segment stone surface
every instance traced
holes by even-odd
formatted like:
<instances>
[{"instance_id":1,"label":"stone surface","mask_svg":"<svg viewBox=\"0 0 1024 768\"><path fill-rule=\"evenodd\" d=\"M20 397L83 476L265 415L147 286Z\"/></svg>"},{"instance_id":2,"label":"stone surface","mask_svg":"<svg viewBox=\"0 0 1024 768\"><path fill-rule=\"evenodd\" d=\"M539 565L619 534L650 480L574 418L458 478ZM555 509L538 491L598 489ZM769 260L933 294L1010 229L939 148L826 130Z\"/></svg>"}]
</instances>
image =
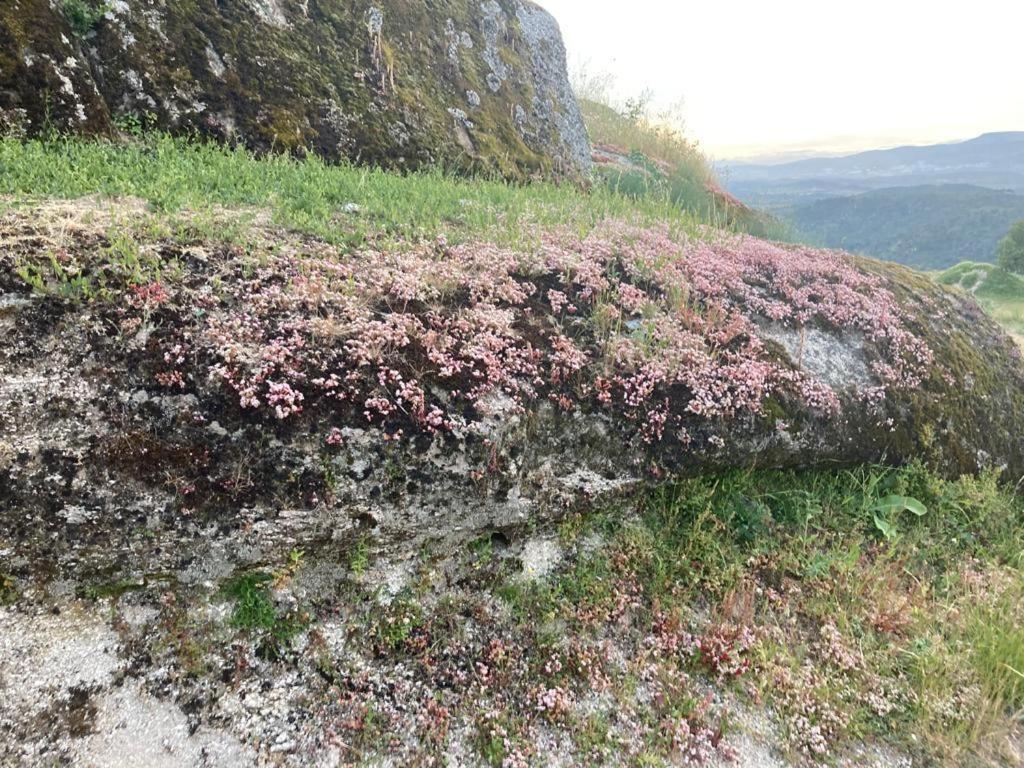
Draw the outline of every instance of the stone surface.
<instances>
[{"instance_id":1,"label":"stone surface","mask_svg":"<svg viewBox=\"0 0 1024 768\"><path fill-rule=\"evenodd\" d=\"M629 514L625 500L680 475L732 467L833 465L927 456L952 475L994 464L1024 474L1024 383L1018 351L968 298L901 267L745 239L676 242L661 233L625 229L581 242L565 237L513 255L482 242L451 249L437 243L407 244L405 251L356 251L254 223L248 250L218 242L159 239L142 205L85 200L26 204L0 215L0 470L0 641L0 765L277 766L344 765L364 754L387 766L428 749L453 765L481 765L478 718L489 706L478 685L496 648L513 636L512 608L480 574L504 574L525 588L568 574L601 537L570 541L552 530L567 513L595 505ZM374 317L465 318L470 294L490 290L517 321L513 347L541 365L529 397L498 369L493 386L459 409L454 390L466 381L447 382L407 344L388 361L411 369L459 428L428 433L412 419L368 420L359 404L318 400L310 386L317 355L373 338L347 281L357 279ZM683 406L701 401L677 382L664 412L657 383L638 398L631 369L600 355L594 337L602 309L574 280L623 280L603 287L629 314L609 341L614 351L666 333L691 307L686 332L653 345L640 366L662 363L682 351L709 370L742 347L737 360L792 376L744 411L707 416ZM116 265L108 250L113 231L138 233L138 259L181 266L167 283L136 282L108 296L72 301L55 286L32 292L16 268L51 265L93 276ZM203 334L231 319L245 321L223 341L236 363L288 359L291 384L307 396L296 413L281 401L246 408L218 376ZM731 723L723 745L747 768L788 766L774 713L721 701ZM429 677L404 654L380 645L417 610L430 611L439 649ZM645 623L610 620L601 633L600 657L616 668L654 648ZM274 622L299 621L278 639L237 619L241 600L228 586L260 573ZM270 319L293 331L316 329L308 344L248 346L250 324ZM537 722L537 764L576 764L565 734ZM907 756L859 743L836 765L910 765ZM791 290L809 308L803 325L786 324L773 300ZM616 700L598 694L573 702L575 714L623 713ZM836 409L819 409L799 394L818 381L836 398ZM615 370L642 408L632 415L621 392L596 383ZM893 379L887 365L926 349L928 362ZM859 301L899 313L879 326L853 311ZM592 359L566 381L574 356L563 343L569 333ZM447 722L435 705L455 696L475 707ZM643 430L651 412L690 440ZM631 707L650 708L649 680L629 693ZM179 357L193 360L180 381L165 376ZM372 730L378 711L398 726L386 733ZM707 402L715 407L743 393L725 388ZM486 311L479 348L494 344ZM901 339L895 355L872 332ZM178 331L188 331L192 352L176 348ZM625 743L618 764L642 745ZM602 408L594 390L615 399ZM669 289L692 288L685 301Z\"/></svg>"},{"instance_id":2,"label":"stone surface","mask_svg":"<svg viewBox=\"0 0 1024 768\"><path fill-rule=\"evenodd\" d=\"M44 0L12 0L0 8L0 129L38 133L51 128L104 135L137 125L237 142L261 151L314 152L330 160L346 159L400 168L440 165L459 170L497 173L513 178L552 176L584 177L591 165L586 130L567 78L564 47L555 19L528 0L451 0L430 6L385 0L370 2L275 0L181 3L158 0L118 0L86 30L74 29L59 4Z\"/></svg>"},{"instance_id":3,"label":"stone surface","mask_svg":"<svg viewBox=\"0 0 1024 768\"><path fill-rule=\"evenodd\" d=\"M0 567L25 595L60 595L96 583L123 589L163 580L193 585L222 583L237 571L281 561L297 549L324 561L324 576L361 539L398 557L427 545L447 549L484 534L509 538L573 509L611 502L674 476L746 466L797 467L927 458L953 475L995 465L1014 478L1024 475L1024 377L1017 348L970 300L900 267L743 240L708 246L694 242L678 251L668 280L699 280L702 268L731 273L746 258L748 273L730 288L746 295L729 314L716 299L684 329L664 294L644 294L649 325L629 319L611 339L594 338L596 304L567 312L563 291L530 289L535 283L582 291L551 280L626 260L628 272L681 247L661 235L626 230L621 240L551 243L549 276L483 244L445 253L428 244L390 269L390 254L356 253L274 231L263 231L250 251L263 269L260 285L246 281L237 249L209 244L143 243L142 252L182 264L181 284L157 306L146 303L164 287L137 287L108 303L76 303L30 293L7 263L0 305L0 427ZM42 244L60 242L67 259L87 270L104 263L104 214L82 215L73 202L9 213L3 221L9 260L47 260ZM383 326L347 297L351 264L367 277L367 292L416 274L424 296L434 295L431 281L467 280L466 292L495 289L517 308L464 313L459 292L409 313L390 308ZM473 316L481 322L458 359L411 344L380 369L336 357L377 344L392 323L435 323L421 338L465 327ZM833 273L862 288L818 308L838 316L797 328L753 314L741 323L736 311L752 305L777 314L772 291L815 291L839 291ZM477 345L499 344L490 323L519 312L478 396L459 396L460 379L445 378L441 368L489 358ZM430 398L413 420L379 397L399 387L398 370L421 375L410 397ZM324 397L321 367L367 378L368 393ZM250 381L243 367L279 359L287 364ZM279 291L297 263L324 268ZM864 301L864 331L843 326L856 301ZM652 358L636 344L642 333L667 339ZM874 311L900 314L889 325L871 326ZM640 289L624 282L616 291L633 303ZM255 323L270 323L266 339L249 338ZM777 284L759 281L773 258ZM678 357L670 383L662 365ZM724 282L716 277L704 290L718 291ZM508 374L525 364L525 379ZM608 369L610 355L625 361Z\"/></svg>"}]
</instances>

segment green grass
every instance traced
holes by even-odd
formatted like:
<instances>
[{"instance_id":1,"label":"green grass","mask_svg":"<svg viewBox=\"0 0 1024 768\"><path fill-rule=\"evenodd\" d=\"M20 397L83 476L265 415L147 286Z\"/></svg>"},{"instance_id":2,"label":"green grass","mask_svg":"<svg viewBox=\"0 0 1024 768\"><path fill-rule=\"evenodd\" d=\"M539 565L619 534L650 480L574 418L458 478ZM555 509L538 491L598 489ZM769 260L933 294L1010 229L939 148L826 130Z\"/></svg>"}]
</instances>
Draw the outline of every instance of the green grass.
<instances>
[{"instance_id":1,"label":"green grass","mask_svg":"<svg viewBox=\"0 0 1024 768\"><path fill-rule=\"evenodd\" d=\"M595 146L609 148L625 154L629 164L613 167L597 167L603 183L617 193L638 201L651 200L667 200L674 206L714 226L733 229L772 239L791 240L793 235L783 223L738 205L722 194L715 174L699 147L669 122L648 119L640 106L624 110L615 108L596 99L582 99L581 108L591 140Z\"/></svg>"},{"instance_id":2,"label":"green grass","mask_svg":"<svg viewBox=\"0 0 1024 768\"><path fill-rule=\"evenodd\" d=\"M939 274L936 279L942 284L959 287L973 294L986 311L998 322L1008 329L1024 346L1024 278L991 264L970 262L962 262Z\"/></svg>"},{"instance_id":3,"label":"green grass","mask_svg":"<svg viewBox=\"0 0 1024 768\"><path fill-rule=\"evenodd\" d=\"M675 203L691 210L714 210L714 200L708 189L716 184L715 176L697 145L669 126L626 114L604 104L583 100L581 107L592 142L617 147L630 152L635 163L648 173L637 173L635 179L620 177L617 182L627 189L634 185L637 197L649 194L659 182L664 185Z\"/></svg>"},{"instance_id":4,"label":"green grass","mask_svg":"<svg viewBox=\"0 0 1024 768\"><path fill-rule=\"evenodd\" d=\"M1024 504L1008 489L1001 488L994 474L949 481L936 477L919 464L899 469L868 466L849 470L801 471L750 471L694 480L654 490L638 523L620 527L612 516L591 523L616 536L620 546L638 556L645 583L659 594L673 585L688 584L695 598L708 588L724 594L736 585L750 556L785 554L790 570L806 579L823 578L848 563L853 554L876 548L887 557L901 558L912 564L918 578L939 578L950 562L966 557L993 558L1017 568L1024 567ZM894 535L886 537L875 524L875 509L894 495L916 500L928 508L925 516L905 515L896 519ZM570 601L591 598L605 581L604 564L594 560L561 585Z\"/></svg>"},{"instance_id":5,"label":"green grass","mask_svg":"<svg viewBox=\"0 0 1024 768\"><path fill-rule=\"evenodd\" d=\"M971 291L981 298L997 300L1024 300L1024 278L1007 271L993 264L972 262L962 262L940 273L938 280L942 284L958 286Z\"/></svg>"},{"instance_id":6,"label":"green grass","mask_svg":"<svg viewBox=\"0 0 1024 768\"><path fill-rule=\"evenodd\" d=\"M507 243L521 243L536 237L542 228L565 226L585 232L609 216L642 223L662 222L693 230L703 219L657 196L634 199L600 184L586 192L572 186L543 183L518 186L495 180L458 178L436 171L402 175L373 168L329 165L313 156L301 161L281 155L258 158L244 150L150 134L128 144L65 138L49 141L0 138L0 194L20 203L32 198L139 197L158 213L248 208L269 212L274 224L317 235L331 241L360 243L370 239L443 236L455 241L485 236Z\"/></svg>"},{"instance_id":7,"label":"green grass","mask_svg":"<svg viewBox=\"0 0 1024 768\"><path fill-rule=\"evenodd\" d=\"M308 622L297 612L280 613L272 598L270 590L275 580L275 575L260 571L256 571L240 575L223 588L223 595L233 601L231 624L254 639L259 655L269 659L276 659L281 657L294 637L302 631Z\"/></svg>"},{"instance_id":8,"label":"green grass","mask_svg":"<svg viewBox=\"0 0 1024 768\"><path fill-rule=\"evenodd\" d=\"M1021 608L1024 604L1024 580L1018 579L992 603L977 605L968 615L966 638L971 651L971 663L979 671L988 699L1001 703L1012 711L1024 713L1024 622L1021 615Z\"/></svg>"},{"instance_id":9,"label":"green grass","mask_svg":"<svg viewBox=\"0 0 1024 768\"><path fill-rule=\"evenodd\" d=\"M606 544L571 561L551 584L502 586L498 593L526 626L557 622L572 635L586 631L587 623L616 604L618 584L635 580L643 587L635 621L642 627L658 611L697 623L737 622L757 628L760 638L747 684L782 715L782 731L794 753L802 749L800 711L833 712L841 724L829 738L835 748L864 739L882 739L937 765L1000 765L1006 756L1002 740L1024 708L1024 501L1001 484L995 473L946 481L917 464L897 469L869 466L846 470L733 472L724 476L694 479L655 491L634 519L615 511L567 521L560 531L564 544L599 536ZM899 515L891 536L883 535L874 522L874 511L896 495L927 509L925 515ZM839 668L822 655L819 628L831 624L859 661L850 669ZM881 717L870 702L877 692L891 692L894 710ZM813 683L779 686L786 674L800 676L810 663L818 676ZM709 673L700 663L690 671Z\"/></svg>"}]
</instances>

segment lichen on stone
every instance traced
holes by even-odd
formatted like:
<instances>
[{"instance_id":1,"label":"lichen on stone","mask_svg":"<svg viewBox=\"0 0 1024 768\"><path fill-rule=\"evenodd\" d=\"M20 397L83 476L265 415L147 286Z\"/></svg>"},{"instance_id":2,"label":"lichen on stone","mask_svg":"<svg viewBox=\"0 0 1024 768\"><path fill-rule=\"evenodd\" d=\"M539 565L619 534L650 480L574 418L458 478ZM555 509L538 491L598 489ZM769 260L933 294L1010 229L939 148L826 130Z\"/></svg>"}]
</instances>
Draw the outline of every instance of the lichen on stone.
<instances>
[{"instance_id":1,"label":"lichen on stone","mask_svg":"<svg viewBox=\"0 0 1024 768\"><path fill-rule=\"evenodd\" d=\"M121 120L143 121L152 128L240 143L259 151L314 152L330 160L353 160L404 169L435 165L461 171L483 171L521 180L539 175L583 179L591 167L585 129L567 79L564 48L552 18L525 0L453 3L444 17L416 5L327 0L312 7L273 0L153 4L144 0L122 0L103 17L84 46L73 42L66 18L45 0L18 0L17 8L0 14L0 61L18 62L0 69L0 111L25 110L28 133L39 133L45 127L78 133L113 133ZM450 120L448 109L466 104L475 113L471 125Z\"/></svg>"}]
</instances>

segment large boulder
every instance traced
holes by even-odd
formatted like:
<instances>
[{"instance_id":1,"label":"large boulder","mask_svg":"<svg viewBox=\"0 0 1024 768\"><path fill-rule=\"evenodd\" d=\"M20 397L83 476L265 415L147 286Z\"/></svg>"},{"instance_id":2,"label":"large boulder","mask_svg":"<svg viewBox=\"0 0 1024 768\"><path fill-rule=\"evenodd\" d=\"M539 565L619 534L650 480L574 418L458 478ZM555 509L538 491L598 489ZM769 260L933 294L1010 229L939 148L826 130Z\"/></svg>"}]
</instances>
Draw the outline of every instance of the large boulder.
<instances>
[{"instance_id":1,"label":"large boulder","mask_svg":"<svg viewBox=\"0 0 1024 768\"><path fill-rule=\"evenodd\" d=\"M586 175L590 162L586 130L567 78L564 47L555 19L528 0L450 0L429 4L382 0L200 0L191 3L162 0L118 0L102 5L94 0L9 0L0 9L0 126L37 133L50 129L98 134L139 126L203 135L265 151L313 151L329 160L349 159L405 169L430 165L500 174L512 178Z\"/></svg>"},{"instance_id":2,"label":"large boulder","mask_svg":"<svg viewBox=\"0 0 1024 768\"><path fill-rule=\"evenodd\" d=\"M968 298L905 268L829 252L713 233L698 237L610 222L582 238L578 232L537 233L537 246L517 251L482 242L451 246L441 240L355 251L298 235L256 228L245 246L157 236L121 205L117 216L73 202L13 210L0 219L0 334L0 570L29 592L72 583L135 583L157 573L187 583L216 583L238 569L279 561L295 548L328 561L365 536L387 548L414 551L428 541L440 546L493 531L508 536L582 505L601 503L671 477L732 467L802 467L927 458L952 475L996 466L1013 482L1024 474L1024 377L1018 348Z\"/></svg>"}]
</instances>

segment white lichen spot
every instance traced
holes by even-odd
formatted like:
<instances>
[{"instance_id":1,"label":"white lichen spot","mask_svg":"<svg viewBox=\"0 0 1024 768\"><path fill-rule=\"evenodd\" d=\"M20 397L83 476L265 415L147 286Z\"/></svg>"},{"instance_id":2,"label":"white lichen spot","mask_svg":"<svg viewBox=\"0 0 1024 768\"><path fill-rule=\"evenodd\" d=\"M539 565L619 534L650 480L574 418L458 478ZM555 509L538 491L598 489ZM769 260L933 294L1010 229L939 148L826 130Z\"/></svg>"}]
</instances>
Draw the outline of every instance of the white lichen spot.
<instances>
[{"instance_id":1,"label":"white lichen spot","mask_svg":"<svg viewBox=\"0 0 1024 768\"><path fill-rule=\"evenodd\" d=\"M278 0L250 0L250 3L259 21L274 26L284 27L288 25L288 20Z\"/></svg>"},{"instance_id":2,"label":"white lichen spot","mask_svg":"<svg viewBox=\"0 0 1024 768\"><path fill-rule=\"evenodd\" d=\"M98 515L98 510L94 509L89 509L80 505L70 505L61 509L58 513L65 521L68 525L79 525L87 523L93 520Z\"/></svg>"},{"instance_id":3,"label":"white lichen spot","mask_svg":"<svg viewBox=\"0 0 1024 768\"><path fill-rule=\"evenodd\" d=\"M450 17L445 24L445 34L448 41L447 55L451 64L457 67L460 63L460 49L472 49L474 45L472 38L467 31L458 31L453 20Z\"/></svg>"},{"instance_id":4,"label":"white lichen spot","mask_svg":"<svg viewBox=\"0 0 1024 768\"><path fill-rule=\"evenodd\" d=\"M458 121L464 124L469 124L468 117L466 112L459 108L452 107L447 109L448 114Z\"/></svg>"},{"instance_id":5,"label":"white lichen spot","mask_svg":"<svg viewBox=\"0 0 1024 768\"><path fill-rule=\"evenodd\" d=\"M61 83L61 91L74 99L76 96L72 82L69 77L58 70L56 70L56 74Z\"/></svg>"},{"instance_id":6,"label":"white lichen spot","mask_svg":"<svg viewBox=\"0 0 1024 768\"><path fill-rule=\"evenodd\" d=\"M109 0L105 17L107 20L114 21L119 16L128 15L130 8L127 0Z\"/></svg>"},{"instance_id":7,"label":"white lichen spot","mask_svg":"<svg viewBox=\"0 0 1024 768\"><path fill-rule=\"evenodd\" d=\"M482 56L489 69L485 79L491 91L497 92L509 75L508 68L501 54L501 49L507 33L508 25L507 17L499 4L493 0L489 0L481 4L481 11L483 15L481 26L485 45Z\"/></svg>"},{"instance_id":8,"label":"white lichen spot","mask_svg":"<svg viewBox=\"0 0 1024 768\"><path fill-rule=\"evenodd\" d=\"M226 71L226 65L212 45L207 44L205 51L209 68L211 72L215 77L222 78Z\"/></svg>"},{"instance_id":9,"label":"white lichen spot","mask_svg":"<svg viewBox=\"0 0 1024 768\"><path fill-rule=\"evenodd\" d=\"M522 577L527 580L535 580L542 579L552 573L562 559L563 553L561 548L555 540L546 538L542 539L532 539L526 542L520 557L522 565Z\"/></svg>"}]
</instances>

